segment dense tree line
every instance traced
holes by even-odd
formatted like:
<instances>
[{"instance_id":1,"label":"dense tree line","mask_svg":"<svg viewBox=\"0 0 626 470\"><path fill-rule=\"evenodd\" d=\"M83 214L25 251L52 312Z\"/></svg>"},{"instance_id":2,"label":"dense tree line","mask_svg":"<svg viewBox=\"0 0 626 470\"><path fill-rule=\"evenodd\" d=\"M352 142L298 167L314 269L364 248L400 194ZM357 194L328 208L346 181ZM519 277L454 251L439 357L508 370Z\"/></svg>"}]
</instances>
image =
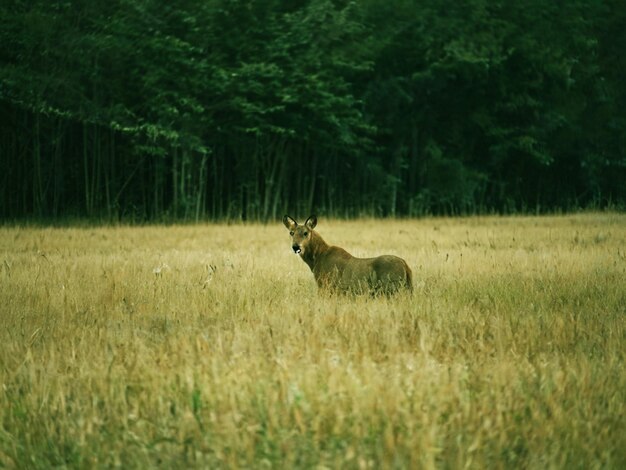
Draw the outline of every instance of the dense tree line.
<instances>
[{"instance_id":1,"label":"dense tree line","mask_svg":"<svg viewBox=\"0 0 626 470\"><path fill-rule=\"evenodd\" d=\"M84 217L133 220L166 220L212 218L271 219L284 213L307 214L312 210L339 216L532 211L625 205L626 199L626 27L624 0L595 0L502 2L485 0L263 0L121 0L97 1L3 0L0 6L0 217L7 219L26 217Z\"/></svg>"}]
</instances>

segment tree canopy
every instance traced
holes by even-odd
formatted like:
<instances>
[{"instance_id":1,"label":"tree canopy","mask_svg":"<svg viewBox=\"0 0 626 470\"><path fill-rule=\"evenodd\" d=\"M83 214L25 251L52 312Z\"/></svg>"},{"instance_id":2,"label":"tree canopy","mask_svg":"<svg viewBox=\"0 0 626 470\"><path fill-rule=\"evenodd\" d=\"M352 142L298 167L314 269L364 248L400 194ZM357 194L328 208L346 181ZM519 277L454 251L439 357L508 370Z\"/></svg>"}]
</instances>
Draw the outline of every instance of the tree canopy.
<instances>
[{"instance_id":1,"label":"tree canopy","mask_svg":"<svg viewBox=\"0 0 626 470\"><path fill-rule=\"evenodd\" d=\"M336 216L372 215L383 216L565 210L582 207L623 207L626 200L626 55L626 9L619 0L555 2L528 0L520 2L428 0L362 0L176 0L46 1L4 0L0 7L0 216L5 219L27 217L83 217L132 220L273 219L285 212L306 214L314 210Z\"/></svg>"}]
</instances>

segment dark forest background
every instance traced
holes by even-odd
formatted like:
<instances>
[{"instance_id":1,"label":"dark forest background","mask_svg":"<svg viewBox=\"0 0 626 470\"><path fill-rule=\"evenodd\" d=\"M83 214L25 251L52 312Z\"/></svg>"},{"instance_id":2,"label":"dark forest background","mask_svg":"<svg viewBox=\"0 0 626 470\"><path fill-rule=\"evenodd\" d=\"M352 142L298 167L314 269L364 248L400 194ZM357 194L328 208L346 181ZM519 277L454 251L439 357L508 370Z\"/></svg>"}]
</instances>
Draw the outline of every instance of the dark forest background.
<instances>
[{"instance_id":1,"label":"dark forest background","mask_svg":"<svg viewBox=\"0 0 626 470\"><path fill-rule=\"evenodd\" d=\"M68 218L139 221L219 219L269 220L287 212L303 217L314 211L339 217L447 214L537 212L626 206L626 3L622 0L521 1L395 0L118 0L96 1L3 0L0 4L0 212L2 220Z\"/></svg>"}]
</instances>

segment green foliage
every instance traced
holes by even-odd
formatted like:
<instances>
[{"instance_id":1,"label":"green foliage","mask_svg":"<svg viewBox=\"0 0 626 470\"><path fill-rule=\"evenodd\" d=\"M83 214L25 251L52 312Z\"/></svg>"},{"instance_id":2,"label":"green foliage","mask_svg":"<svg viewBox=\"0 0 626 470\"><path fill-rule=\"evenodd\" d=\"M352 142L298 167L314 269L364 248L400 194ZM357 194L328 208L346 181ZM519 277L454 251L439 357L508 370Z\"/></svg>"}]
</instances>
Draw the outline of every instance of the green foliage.
<instances>
[{"instance_id":1,"label":"green foliage","mask_svg":"<svg viewBox=\"0 0 626 470\"><path fill-rule=\"evenodd\" d=\"M7 170L0 189L0 213L3 217L75 215L152 218L229 217L263 219L276 216L280 208L306 212L315 209L346 216L366 212L381 215L464 212L615 205L623 205L626 195L622 181L626 175L626 92L622 82L625 11L617 0L568 2L565 6L530 0L520 3L434 1L332 1L178 0L164 4L155 0L99 2L6 0L0 7L0 125L1 163Z\"/></svg>"}]
</instances>

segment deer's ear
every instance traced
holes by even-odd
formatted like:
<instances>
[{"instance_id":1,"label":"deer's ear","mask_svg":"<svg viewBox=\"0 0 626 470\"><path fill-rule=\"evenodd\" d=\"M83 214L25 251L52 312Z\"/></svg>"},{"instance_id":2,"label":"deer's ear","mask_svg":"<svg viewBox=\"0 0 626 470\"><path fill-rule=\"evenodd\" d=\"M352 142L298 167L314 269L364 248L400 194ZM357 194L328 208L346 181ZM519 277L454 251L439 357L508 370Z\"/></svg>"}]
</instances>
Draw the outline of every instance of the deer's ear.
<instances>
[{"instance_id":1,"label":"deer's ear","mask_svg":"<svg viewBox=\"0 0 626 470\"><path fill-rule=\"evenodd\" d=\"M283 219L283 223L287 229L291 231L295 229L298 225L296 221L286 214Z\"/></svg>"},{"instance_id":2,"label":"deer's ear","mask_svg":"<svg viewBox=\"0 0 626 470\"><path fill-rule=\"evenodd\" d=\"M314 215L312 215L306 220L305 225L311 230L313 230L317 224L317 217Z\"/></svg>"}]
</instances>

